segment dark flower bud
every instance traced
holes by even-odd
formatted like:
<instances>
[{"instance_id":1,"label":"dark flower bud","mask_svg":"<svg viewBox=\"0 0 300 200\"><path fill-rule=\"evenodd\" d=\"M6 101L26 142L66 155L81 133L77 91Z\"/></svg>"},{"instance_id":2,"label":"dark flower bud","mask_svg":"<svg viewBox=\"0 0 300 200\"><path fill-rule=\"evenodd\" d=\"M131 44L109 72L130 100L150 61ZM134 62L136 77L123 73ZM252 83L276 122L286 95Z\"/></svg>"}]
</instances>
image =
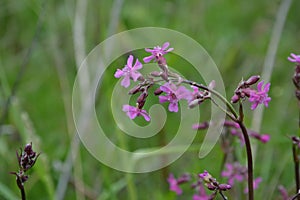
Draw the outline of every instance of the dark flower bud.
<instances>
[{"instance_id":1,"label":"dark flower bud","mask_svg":"<svg viewBox=\"0 0 300 200\"><path fill-rule=\"evenodd\" d=\"M142 109L146 101L147 95L148 97L148 93L149 92L145 91L138 97L137 101L139 110L140 109Z\"/></svg>"},{"instance_id":2,"label":"dark flower bud","mask_svg":"<svg viewBox=\"0 0 300 200\"><path fill-rule=\"evenodd\" d=\"M300 102L300 90L296 90L295 93L295 95Z\"/></svg>"},{"instance_id":3,"label":"dark flower bud","mask_svg":"<svg viewBox=\"0 0 300 200\"><path fill-rule=\"evenodd\" d=\"M233 103L237 103L239 101L240 97L237 95L235 93L231 99L232 104Z\"/></svg>"},{"instance_id":4,"label":"dark flower bud","mask_svg":"<svg viewBox=\"0 0 300 200\"><path fill-rule=\"evenodd\" d=\"M255 75L253 76L252 76L247 80L244 82L244 84L249 86L254 84L257 83L260 78L260 76L259 75Z\"/></svg>"},{"instance_id":5,"label":"dark flower bud","mask_svg":"<svg viewBox=\"0 0 300 200\"><path fill-rule=\"evenodd\" d=\"M128 93L130 95L136 94L137 93L141 90L141 86L139 85L137 85L131 89Z\"/></svg>"},{"instance_id":6,"label":"dark flower bud","mask_svg":"<svg viewBox=\"0 0 300 200\"><path fill-rule=\"evenodd\" d=\"M138 77L138 80L142 82L146 79L141 75L141 76Z\"/></svg>"},{"instance_id":7,"label":"dark flower bud","mask_svg":"<svg viewBox=\"0 0 300 200\"><path fill-rule=\"evenodd\" d=\"M300 78L299 74L295 74L293 77L293 79L292 79L294 84L297 89L299 89L300 87Z\"/></svg>"},{"instance_id":8,"label":"dark flower bud","mask_svg":"<svg viewBox=\"0 0 300 200\"><path fill-rule=\"evenodd\" d=\"M164 92L159 88L157 88L154 92L155 95L159 95Z\"/></svg>"},{"instance_id":9,"label":"dark flower bud","mask_svg":"<svg viewBox=\"0 0 300 200\"><path fill-rule=\"evenodd\" d=\"M169 81L168 77L168 73L167 72L163 72L161 75L162 79L168 82Z\"/></svg>"},{"instance_id":10,"label":"dark flower bud","mask_svg":"<svg viewBox=\"0 0 300 200\"><path fill-rule=\"evenodd\" d=\"M219 187L220 190L225 191L231 189L231 185L227 184L220 184Z\"/></svg>"},{"instance_id":11,"label":"dark flower bud","mask_svg":"<svg viewBox=\"0 0 300 200\"><path fill-rule=\"evenodd\" d=\"M207 184L207 188L210 190L216 190L217 188L217 187L211 184Z\"/></svg>"}]
</instances>

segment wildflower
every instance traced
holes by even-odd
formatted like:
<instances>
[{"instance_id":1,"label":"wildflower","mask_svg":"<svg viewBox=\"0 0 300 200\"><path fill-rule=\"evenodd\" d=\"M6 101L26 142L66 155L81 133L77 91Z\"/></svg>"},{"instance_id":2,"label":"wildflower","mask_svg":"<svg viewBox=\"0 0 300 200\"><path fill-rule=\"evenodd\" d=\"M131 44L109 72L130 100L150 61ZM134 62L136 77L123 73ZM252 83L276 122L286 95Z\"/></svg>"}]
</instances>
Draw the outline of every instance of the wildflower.
<instances>
[{"instance_id":1,"label":"wildflower","mask_svg":"<svg viewBox=\"0 0 300 200\"><path fill-rule=\"evenodd\" d=\"M118 69L117 70L114 75L117 78L124 77L121 83L121 85L125 87L125 88L129 87L130 83L130 79L132 79L135 83L138 79L139 78L143 76L136 70L138 70L142 68L142 64L140 63L138 59L136 61L134 65L135 66L131 66L133 65L133 59L134 59L132 55L130 55L127 61L127 65L125 65L125 66L122 70Z\"/></svg>"},{"instance_id":2,"label":"wildflower","mask_svg":"<svg viewBox=\"0 0 300 200\"><path fill-rule=\"evenodd\" d=\"M239 182L241 182L245 179L247 178L247 168L243 166L242 166L238 163L236 162L232 164L230 163L226 163L225 168L226 166L226 170L222 171L221 176L229 178L228 179L228 184L233 185L234 185L235 180Z\"/></svg>"},{"instance_id":3,"label":"wildflower","mask_svg":"<svg viewBox=\"0 0 300 200\"><path fill-rule=\"evenodd\" d=\"M156 61L160 60L158 59L160 58L167 53L173 50L175 48L171 48L167 49L169 46L169 42L165 42L162 47L158 46L157 46L152 49L146 48L145 51L150 53L153 55L144 58L143 60L145 63L149 63L150 61L154 59Z\"/></svg>"},{"instance_id":4,"label":"wildflower","mask_svg":"<svg viewBox=\"0 0 300 200\"><path fill-rule=\"evenodd\" d=\"M144 110L138 107L138 106L136 107L128 105L123 105L123 109L122 109L125 113L126 111L127 116L131 119L133 119L137 117L138 116L143 116L146 121L150 121L150 117L148 113Z\"/></svg>"},{"instance_id":5,"label":"wildflower","mask_svg":"<svg viewBox=\"0 0 300 200\"><path fill-rule=\"evenodd\" d=\"M27 143L29 144L26 144L23 151L21 150L20 156L17 151L17 156L20 168L25 172L29 169L33 167L36 161L40 154L35 153L32 148L32 143Z\"/></svg>"},{"instance_id":6,"label":"wildflower","mask_svg":"<svg viewBox=\"0 0 300 200\"><path fill-rule=\"evenodd\" d=\"M258 83L257 88L257 92L256 90L252 90L250 93L249 101L253 103L252 104L251 109L254 110L258 105L259 104L264 104L267 108L268 106L268 104L271 99L272 98L268 97L269 87L270 89L270 83L265 84L265 85L263 88L264 81L262 81Z\"/></svg>"},{"instance_id":7,"label":"wildflower","mask_svg":"<svg viewBox=\"0 0 300 200\"><path fill-rule=\"evenodd\" d=\"M288 60L291 62L300 64L300 55L297 55L293 53L292 54L291 52L290 57L288 57Z\"/></svg>"},{"instance_id":8,"label":"wildflower","mask_svg":"<svg viewBox=\"0 0 300 200\"><path fill-rule=\"evenodd\" d=\"M170 174L168 178L169 185L169 189L172 191L176 192L177 195L181 195L182 193L182 189L178 186L181 184L188 182L190 180L190 176L186 174L182 175L180 178L176 179L175 178L173 174Z\"/></svg>"},{"instance_id":9,"label":"wildflower","mask_svg":"<svg viewBox=\"0 0 300 200\"><path fill-rule=\"evenodd\" d=\"M169 106L168 108L170 112L178 112L178 101L182 99L184 99L189 100L191 96L191 92L184 87L185 86L179 86L177 89L177 86L175 84L171 83L165 83L164 85L160 87L160 90L166 93L168 95L164 96L159 96L159 99L160 103L169 102L170 102Z\"/></svg>"},{"instance_id":10,"label":"wildflower","mask_svg":"<svg viewBox=\"0 0 300 200\"><path fill-rule=\"evenodd\" d=\"M247 97L252 104L251 109L254 110L258 105L259 104L264 104L268 108L268 104L271 99L272 98L268 97L268 93L270 88L270 83L266 83L264 87L263 86L264 82L263 81L259 82L257 86L257 90L250 88L250 86L254 84L258 81L260 77L258 76L251 76L248 80L244 81L242 80L239 84L231 100L232 103L237 103L240 99L244 99Z\"/></svg>"}]
</instances>

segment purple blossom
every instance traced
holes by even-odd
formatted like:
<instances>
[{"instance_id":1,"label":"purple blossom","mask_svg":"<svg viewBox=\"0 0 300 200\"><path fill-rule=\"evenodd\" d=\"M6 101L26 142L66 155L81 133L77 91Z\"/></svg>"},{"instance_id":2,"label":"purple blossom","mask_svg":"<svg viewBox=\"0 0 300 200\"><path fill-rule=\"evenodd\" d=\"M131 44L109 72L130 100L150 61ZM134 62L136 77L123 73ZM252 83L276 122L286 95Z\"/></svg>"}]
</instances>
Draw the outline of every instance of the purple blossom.
<instances>
[{"instance_id":1,"label":"purple blossom","mask_svg":"<svg viewBox=\"0 0 300 200\"><path fill-rule=\"evenodd\" d=\"M250 93L249 101L253 103L252 104L251 109L254 110L258 105L259 104L264 104L267 108L268 106L268 104L271 99L272 98L268 97L269 87L270 89L270 83L265 84L265 85L263 88L264 81L262 81L258 83L257 88L257 92L256 90L252 90Z\"/></svg>"},{"instance_id":2,"label":"purple blossom","mask_svg":"<svg viewBox=\"0 0 300 200\"><path fill-rule=\"evenodd\" d=\"M292 54L291 52L290 57L288 57L288 60L291 62L300 64L300 55L297 55L293 53Z\"/></svg>"},{"instance_id":3,"label":"purple blossom","mask_svg":"<svg viewBox=\"0 0 300 200\"><path fill-rule=\"evenodd\" d=\"M168 108L170 112L178 112L178 101L182 99L184 99L189 100L191 97L191 92L184 87L185 86L179 86L177 89L177 86L175 84L171 83L165 83L164 85L160 87L160 90L166 93L168 95L164 96L159 96L159 99L160 103L169 102L170 102L169 106Z\"/></svg>"},{"instance_id":4,"label":"purple blossom","mask_svg":"<svg viewBox=\"0 0 300 200\"><path fill-rule=\"evenodd\" d=\"M185 176L181 178L177 179L179 180L175 179L175 178L173 174L170 174L167 180L168 180L169 185L169 189L172 191L176 192L177 195L181 195L182 194L182 190L179 186L179 184L181 184L188 181L189 179L189 178Z\"/></svg>"},{"instance_id":5,"label":"purple blossom","mask_svg":"<svg viewBox=\"0 0 300 200\"><path fill-rule=\"evenodd\" d=\"M175 48L171 48L167 49L169 46L169 42L165 42L162 47L158 46L157 46L152 49L146 48L145 51L150 53L153 55L144 58L143 61L146 63L148 63L153 59L157 61L159 57L161 57L167 53L173 50Z\"/></svg>"},{"instance_id":6,"label":"purple blossom","mask_svg":"<svg viewBox=\"0 0 300 200\"><path fill-rule=\"evenodd\" d=\"M126 111L127 116L131 119L133 119L137 117L138 116L143 116L146 121L150 121L150 117L148 113L144 110L137 107L132 106L128 105L123 105L123 109L122 109L125 113Z\"/></svg>"},{"instance_id":7,"label":"purple blossom","mask_svg":"<svg viewBox=\"0 0 300 200\"><path fill-rule=\"evenodd\" d=\"M229 183L232 187L234 184L235 180L239 182L240 182L247 178L247 168L243 166L242 166L238 163L232 163L234 164L228 163L226 163L225 168L226 166L226 170L222 171L221 176L229 178L228 179L228 185Z\"/></svg>"},{"instance_id":8,"label":"purple blossom","mask_svg":"<svg viewBox=\"0 0 300 200\"><path fill-rule=\"evenodd\" d=\"M117 78L124 77L121 83L121 85L125 87L125 88L129 87L130 83L130 79L132 79L135 83L138 79L138 78L142 76L137 70L141 69L142 68L142 64L140 63L138 59L136 61L134 65L135 66L131 66L133 65L133 59L134 59L132 55L131 54L127 60L127 64L122 70L118 69L117 70L114 75L116 79Z\"/></svg>"}]
</instances>

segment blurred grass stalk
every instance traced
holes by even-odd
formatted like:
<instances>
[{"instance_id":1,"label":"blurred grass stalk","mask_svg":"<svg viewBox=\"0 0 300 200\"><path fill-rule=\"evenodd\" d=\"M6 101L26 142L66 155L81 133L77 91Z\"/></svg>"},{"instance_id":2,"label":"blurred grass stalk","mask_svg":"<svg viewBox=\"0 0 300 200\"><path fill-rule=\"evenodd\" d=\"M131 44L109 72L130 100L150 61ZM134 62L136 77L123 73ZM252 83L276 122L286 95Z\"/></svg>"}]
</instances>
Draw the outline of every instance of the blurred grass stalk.
<instances>
[{"instance_id":1,"label":"blurred grass stalk","mask_svg":"<svg viewBox=\"0 0 300 200\"><path fill-rule=\"evenodd\" d=\"M261 77L267 82L270 82L271 77L274 67L274 65L278 48L288 13L292 4L292 0L282 0L280 5L276 14L276 18L274 24L266 56L264 61L262 73ZM260 107L253 112L252 122L251 129L255 131L260 132L263 118L264 107ZM269 187L270 192L268 194L269 197L263 196L267 199L270 199L276 188L276 184L269 184L270 188ZM257 152L257 144L252 142L254 163L255 163L255 160ZM265 150L266 158L271 158L274 152L266 151ZM272 182L278 182L279 176L273 176ZM269 163L264 166L272 166ZM267 161L272 162L272 158ZM285 170L280 170L280 175L283 171Z\"/></svg>"}]
</instances>

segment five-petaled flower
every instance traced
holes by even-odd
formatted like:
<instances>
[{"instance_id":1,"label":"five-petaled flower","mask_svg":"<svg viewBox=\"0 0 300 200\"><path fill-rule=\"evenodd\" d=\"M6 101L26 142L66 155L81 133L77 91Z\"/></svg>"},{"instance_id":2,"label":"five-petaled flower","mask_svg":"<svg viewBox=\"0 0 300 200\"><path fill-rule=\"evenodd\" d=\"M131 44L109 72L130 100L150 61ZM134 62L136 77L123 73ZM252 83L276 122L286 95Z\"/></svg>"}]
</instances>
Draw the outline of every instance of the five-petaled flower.
<instances>
[{"instance_id":1,"label":"five-petaled flower","mask_svg":"<svg viewBox=\"0 0 300 200\"><path fill-rule=\"evenodd\" d=\"M173 50L175 48L171 48L167 49L169 46L169 42L165 42L162 47L158 46L157 46L152 49L146 48L145 51L150 53L153 55L144 58L143 60L145 63L149 63L150 61L154 59L156 62L160 56L161 57L167 53Z\"/></svg>"},{"instance_id":2,"label":"five-petaled flower","mask_svg":"<svg viewBox=\"0 0 300 200\"><path fill-rule=\"evenodd\" d=\"M270 83L266 83L264 87L263 88L264 81L260 81L257 86L257 90L251 90L250 94L249 101L252 102L251 109L254 110L258 105L259 104L264 104L267 108L268 106L268 104L271 99L272 98L268 97L269 87L270 89Z\"/></svg>"},{"instance_id":3,"label":"five-petaled flower","mask_svg":"<svg viewBox=\"0 0 300 200\"><path fill-rule=\"evenodd\" d=\"M191 98L191 92L184 87L185 86L179 86L177 89L177 86L175 84L171 83L165 83L164 85L160 86L160 90L166 93L168 95L164 96L159 96L159 102L162 103L166 102L170 102L169 106L168 108L170 112L178 112L178 101L182 99L190 100Z\"/></svg>"},{"instance_id":4,"label":"five-petaled flower","mask_svg":"<svg viewBox=\"0 0 300 200\"><path fill-rule=\"evenodd\" d=\"M121 83L121 85L125 87L125 88L129 87L130 83L130 79L132 79L135 83L138 79L139 78L143 76L136 70L138 70L142 68L142 64L140 63L138 59L136 61L134 65L135 66L131 66L133 65L133 59L134 59L132 55L130 55L127 61L127 65L125 65L125 66L122 70L118 69L117 70L114 75L117 78L124 77Z\"/></svg>"},{"instance_id":5,"label":"five-petaled flower","mask_svg":"<svg viewBox=\"0 0 300 200\"><path fill-rule=\"evenodd\" d=\"M295 63L300 64L300 55L297 55L293 53L291 53L289 58L288 56L288 60L291 62Z\"/></svg>"},{"instance_id":6,"label":"five-petaled flower","mask_svg":"<svg viewBox=\"0 0 300 200\"><path fill-rule=\"evenodd\" d=\"M150 121L150 117L148 113L144 110L137 107L132 106L128 105L123 105L123 109L122 109L125 113L126 111L127 116L131 119L133 119L137 117L138 116L143 116L146 121Z\"/></svg>"}]
</instances>

